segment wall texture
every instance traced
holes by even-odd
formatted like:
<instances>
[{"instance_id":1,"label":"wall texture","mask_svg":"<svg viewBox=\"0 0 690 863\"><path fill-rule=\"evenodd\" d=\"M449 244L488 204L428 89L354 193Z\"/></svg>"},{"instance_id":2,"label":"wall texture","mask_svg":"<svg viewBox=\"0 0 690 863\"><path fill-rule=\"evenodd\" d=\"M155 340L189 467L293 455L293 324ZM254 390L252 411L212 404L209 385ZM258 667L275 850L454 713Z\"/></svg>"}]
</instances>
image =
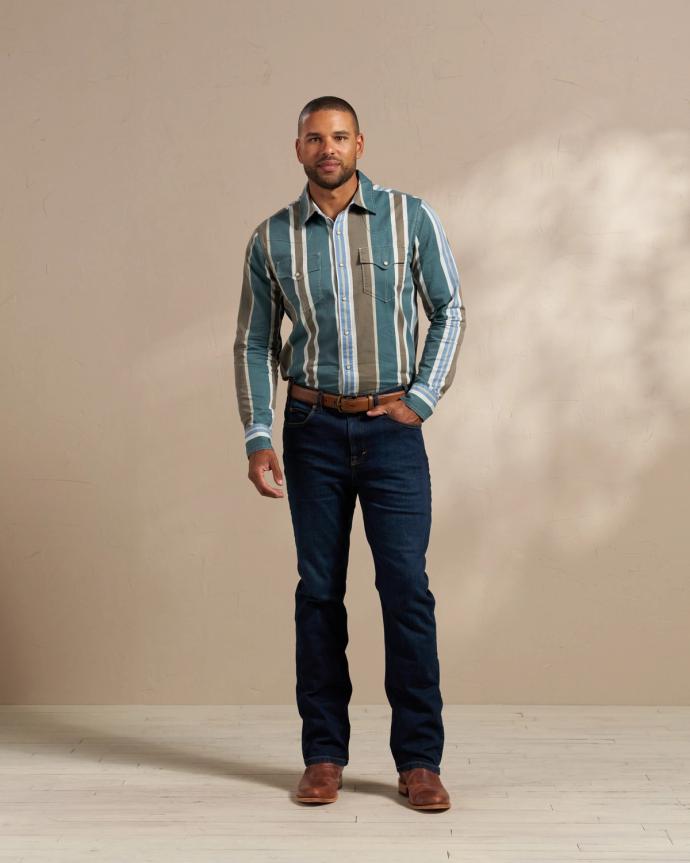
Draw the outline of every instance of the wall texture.
<instances>
[{"instance_id":1,"label":"wall texture","mask_svg":"<svg viewBox=\"0 0 690 863\"><path fill-rule=\"evenodd\" d=\"M0 646L2 703L292 703L294 699L294 593L298 575L287 501L261 498L250 484L234 390L232 351L244 247L255 224L299 195L306 179L294 152L297 114L309 98L342 95L357 108L366 142L361 167L374 181L424 196L443 218L457 258L469 321L454 383L424 431L432 472L434 514L427 569L437 605L442 686L445 702L690 704L688 542L690 363L690 97L687 52L690 7L684 0L655 2L392 2L326 9L318 2L135 1L0 2L2 160L0 314ZM372 564L358 509L353 530L348 599L353 703L384 702L382 623Z\"/></svg>"}]
</instances>

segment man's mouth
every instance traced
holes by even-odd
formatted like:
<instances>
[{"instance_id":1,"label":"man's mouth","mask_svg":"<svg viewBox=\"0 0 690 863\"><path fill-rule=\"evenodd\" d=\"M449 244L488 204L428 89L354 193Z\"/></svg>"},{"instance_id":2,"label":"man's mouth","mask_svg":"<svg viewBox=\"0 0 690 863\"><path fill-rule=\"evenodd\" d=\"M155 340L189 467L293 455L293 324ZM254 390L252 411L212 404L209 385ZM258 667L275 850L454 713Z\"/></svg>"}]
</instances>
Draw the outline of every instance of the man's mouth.
<instances>
[{"instance_id":1,"label":"man's mouth","mask_svg":"<svg viewBox=\"0 0 690 863\"><path fill-rule=\"evenodd\" d=\"M321 167L337 167L339 163L336 161L326 161L319 163Z\"/></svg>"}]
</instances>

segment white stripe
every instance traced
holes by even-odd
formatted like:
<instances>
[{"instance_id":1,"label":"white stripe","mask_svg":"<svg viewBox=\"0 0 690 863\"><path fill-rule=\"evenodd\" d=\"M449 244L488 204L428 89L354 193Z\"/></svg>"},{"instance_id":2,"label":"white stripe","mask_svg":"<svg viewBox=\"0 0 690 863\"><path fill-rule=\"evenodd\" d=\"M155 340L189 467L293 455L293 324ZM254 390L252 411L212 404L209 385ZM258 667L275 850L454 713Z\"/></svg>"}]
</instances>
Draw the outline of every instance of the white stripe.
<instances>
[{"instance_id":1,"label":"white stripe","mask_svg":"<svg viewBox=\"0 0 690 863\"><path fill-rule=\"evenodd\" d=\"M394 297L394 317L393 336L395 344L396 370L396 384L401 384L401 364L399 338L397 326L398 322L399 300L396 290ZM394 258L395 260L396 254L395 250L397 243L394 201L394 190L390 190L388 195L389 201L390 225ZM395 268L394 259L391 264L394 270Z\"/></svg>"},{"instance_id":2,"label":"white stripe","mask_svg":"<svg viewBox=\"0 0 690 863\"><path fill-rule=\"evenodd\" d=\"M456 323L456 317L453 310L457 308L458 302L458 283L449 274L448 258L453 259L439 219L433 210L426 202L422 201L422 207L429 215L434 230L439 252L439 260L441 264L452 301L447 309L445 322L438 351L429 378L429 384L439 395L448 372L459 334L459 327ZM451 268L457 275L457 270L453 264Z\"/></svg>"}]
</instances>

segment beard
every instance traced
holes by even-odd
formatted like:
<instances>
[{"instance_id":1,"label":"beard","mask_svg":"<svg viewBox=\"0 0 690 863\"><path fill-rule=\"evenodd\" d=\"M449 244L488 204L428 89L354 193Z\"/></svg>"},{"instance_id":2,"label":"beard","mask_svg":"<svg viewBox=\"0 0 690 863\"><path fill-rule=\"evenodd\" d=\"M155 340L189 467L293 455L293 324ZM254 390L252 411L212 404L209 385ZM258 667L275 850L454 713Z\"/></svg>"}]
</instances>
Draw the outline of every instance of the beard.
<instances>
[{"instance_id":1,"label":"beard","mask_svg":"<svg viewBox=\"0 0 690 863\"><path fill-rule=\"evenodd\" d=\"M318 166L309 166L303 165L305 173L312 182L322 188L331 190L337 188L347 182L353 175L356 169L356 163L349 167L345 167L341 164L334 174L327 174L321 171Z\"/></svg>"}]
</instances>

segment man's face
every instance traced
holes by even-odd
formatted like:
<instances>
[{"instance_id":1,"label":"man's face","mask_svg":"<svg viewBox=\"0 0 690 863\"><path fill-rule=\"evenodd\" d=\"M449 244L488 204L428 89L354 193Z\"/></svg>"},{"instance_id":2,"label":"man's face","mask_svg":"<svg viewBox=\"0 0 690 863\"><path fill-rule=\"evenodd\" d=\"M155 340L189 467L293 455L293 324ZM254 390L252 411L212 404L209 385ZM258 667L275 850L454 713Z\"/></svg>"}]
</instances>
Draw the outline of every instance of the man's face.
<instances>
[{"instance_id":1,"label":"man's face","mask_svg":"<svg viewBox=\"0 0 690 863\"><path fill-rule=\"evenodd\" d=\"M302 164L307 177L314 183L326 189L334 189L348 181L355 173L357 159L363 151L363 135L355 132L354 119L350 113L336 110L320 110L308 115L304 120L300 135L296 141L297 158Z\"/></svg>"}]
</instances>

